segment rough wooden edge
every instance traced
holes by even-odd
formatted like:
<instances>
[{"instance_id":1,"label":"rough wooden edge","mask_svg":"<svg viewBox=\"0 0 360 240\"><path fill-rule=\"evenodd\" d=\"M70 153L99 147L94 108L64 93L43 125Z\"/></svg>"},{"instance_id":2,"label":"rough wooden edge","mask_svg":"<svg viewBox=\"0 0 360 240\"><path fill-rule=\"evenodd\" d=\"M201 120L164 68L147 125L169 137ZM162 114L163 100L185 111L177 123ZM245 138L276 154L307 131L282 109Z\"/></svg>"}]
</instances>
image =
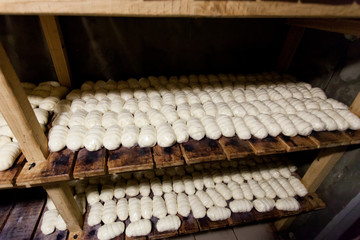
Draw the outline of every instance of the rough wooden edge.
<instances>
[{"instance_id":1,"label":"rough wooden edge","mask_svg":"<svg viewBox=\"0 0 360 240\"><path fill-rule=\"evenodd\" d=\"M328 4L307 3L278 1L207 1L185 0L149 1L143 0L123 0L120 2L112 0L90 0L76 1L60 0L56 1L46 0L24 0L20 1L14 0L2 0L0 3L0 14L23 14L42 15L46 14L51 15L89 15L120 16L152 16L159 17L170 16L174 17L187 16L229 17L360 17L360 7L357 3L336 5Z\"/></svg>"},{"instance_id":2,"label":"rough wooden edge","mask_svg":"<svg viewBox=\"0 0 360 240\"><path fill-rule=\"evenodd\" d=\"M29 162L37 162L46 161L48 153L47 139L39 123L29 102L24 90L21 85L16 73L12 66L8 57L1 43L0 44L0 84L1 88L0 95L0 109L2 114L17 140L21 149Z\"/></svg>"},{"instance_id":3,"label":"rough wooden edge","mask_svg":"<svg viewBox=\"0 0 360 240\"><path fill-rule=\"evenodd\" d=\"M309 28L321 30L330 32L334 32L344 34L349 34L351 35L360 36L360 21L355 19L288 19L287 24L301 28Z\"/></svg>"},{"instance_id":4,"label":"rough wooden edge","mask_svg":"<svg viewBox=\"0 0 360 240\"><path fill-rule=\"evenodd\" d=\"M57 17L49 15L40 15L39 17L42 28L48 47L54 66L58 80L60 84L67 87L71 87L70 69L66 52L64 44L61 29Z\"/></svg>"}]
</instances>

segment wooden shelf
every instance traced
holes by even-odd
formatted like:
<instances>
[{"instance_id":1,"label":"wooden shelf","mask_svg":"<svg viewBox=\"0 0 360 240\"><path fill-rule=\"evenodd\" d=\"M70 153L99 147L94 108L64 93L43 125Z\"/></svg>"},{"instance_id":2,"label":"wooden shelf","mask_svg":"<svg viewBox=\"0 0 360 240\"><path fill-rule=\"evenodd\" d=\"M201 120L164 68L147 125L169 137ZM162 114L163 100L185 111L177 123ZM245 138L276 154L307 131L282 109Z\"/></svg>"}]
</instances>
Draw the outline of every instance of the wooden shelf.
<instances>
[{"instance_id":1,"label":"wooden shelf","mask_svg":"<svg viewBox=\"0 0 360 240\"><path fill-rule=\"evenodd\" d=\"M175 231L159 233L155 227L157 220L154 216L151 220L153 224L152 232L148 235L147 239L159 239L183 235L222 228L254 223L296 215L325 208L325 203L314 193L298 199L301 206L298 211L288 212L275 209L266 213L260 213L253 209L250 213L232 213L230 218L222 221L212 221L208 218L197 219L193 218L192 214L185 218L178 215L180 218L182 223L179 230ZM99 224L91 227L87 225L87 219L89 207L85 216L85 222L83 231L81 237L85 239L96 239L95 235L97 230L101 225ZM123 234L115 239L130 239ZM127 227L129 223L129 219L125 223ZM69 236L70 239L73 236Z\"/></svg>"},{"instance_id":2,"label":"wooden shelf","mask_svg":"<svg viewBox=\"0 0 360 240\"><path fill-rule=\"evenodd\" d=\"M250 156L257 156L282 153L350 145L359 143L360 131L348 131L344 132L318 132L306 137L297 136L291 137L279 136L275 138L269 137L262 140L258 139L242 140L236 137L229 138L223 137L216 141L205 138L199 142L191 139L187 142L182 144L177 144L169 148L163 148L156 146L152 148L139 148L138 146L130 149L122 147L116 150L109 151L104 148L94 152L90 152L85 149L76 152L66 149L59 152L50 153L47 161L34 163L28 162L24 164L24 157L21 157L13 167L6 171L0 172L0 188L21 187L27 187L49 183L112 174L142 170L147 170L158 168L181 166L185 164L194 164L206 162L233 160Z\"/></svg>"},{"instance_id":3,"label":"wooden shelf","mask_svg":"<svg viewBox=\"0 0 360 240\"><path fill-rule=\"evenodd\" d=\"M24 0L20 1L14 0L2 0L0 3L0 13L4 14L67 15L85 15L108 16L151 16L160 17L169 16L173 17L186 16L230 17L360 17L360 5L355 1L347 1L342 4L332 4L332 0L324 1L329 3L322 4L317 1L262 1L247 0L241 1L208 1L186 0L166 0L162 1L154 0L124 0L120 1L114 0L87 0L77 1L59 0L55 1L51 0Z\"/></svg>"}]
</instances>

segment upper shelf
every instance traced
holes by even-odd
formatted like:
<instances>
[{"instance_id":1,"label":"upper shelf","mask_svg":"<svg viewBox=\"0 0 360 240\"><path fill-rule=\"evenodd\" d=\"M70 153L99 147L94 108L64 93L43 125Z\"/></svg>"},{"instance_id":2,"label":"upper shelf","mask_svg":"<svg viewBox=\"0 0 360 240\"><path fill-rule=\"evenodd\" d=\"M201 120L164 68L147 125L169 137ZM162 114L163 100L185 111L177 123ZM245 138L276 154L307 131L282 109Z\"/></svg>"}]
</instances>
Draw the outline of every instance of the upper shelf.
<instances>
[{"instance_id":1,"label":"upper shelf","mask_svg":"<svg viewBox=\"0 0 360 240\"><path fill-rule=\"evenodd\" d=\"M227 1L211 0L204 1L198 0L2 0L0 3L0 14L9 14L62 15L80 15L113 16L151 16L162 17L166 16L177 17L196 17L200 16L209 17L348 17L360 17L360 6L355 0L344 1L339 4L339 1L329 1L320 1L325 4L313 3L319 1L301 1L291 0L278 2L274 1L252 0L248 1L244 0Z\"/></svg>"}]
</instances>

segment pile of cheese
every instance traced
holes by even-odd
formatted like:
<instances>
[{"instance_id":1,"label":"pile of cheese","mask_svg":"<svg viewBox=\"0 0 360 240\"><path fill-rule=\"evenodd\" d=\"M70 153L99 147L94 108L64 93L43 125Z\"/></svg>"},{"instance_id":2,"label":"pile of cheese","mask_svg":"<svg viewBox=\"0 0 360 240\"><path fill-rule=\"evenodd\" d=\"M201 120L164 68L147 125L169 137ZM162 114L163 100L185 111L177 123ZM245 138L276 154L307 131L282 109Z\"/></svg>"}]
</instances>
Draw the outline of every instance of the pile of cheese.
<instances>
[{"instance_id":1,"label":"pile of cheese","mask_svg":"<svg viewBox=\"0 0 360 240\"><path fill-rule=\"evenodd\" d=\"M253 160L248 160L210 163L171 168L120 174L110 177L104 177L100 179L91 179L87 182L81 181L76 183L77 195L86 195L87 203L91 206L87 221L90 226L102 224L97 233L98 239L111 239L125 232L128 237L145 236L151 232L152 226L156 228L159 232L176 230L181 226L181 221L177 214L187 217L191 212L194 218L203 218L207 216L212 221L228 219L232 213L250 212L254 207L257 212L268 212L275 208L285 211L295 211L299 209L300 205L295 196L303 197L307 194L307 190L300 181L293 173L297 168L286 159L272 159L270 156ZM149 221L153 216L157 219L155 226ZM129 218L130 222L125 231L124 222Z\"/></svg>"},{"instance_id":2,"label":"pile of cheese","mask_svg":"<svg viewBox=\"0 0 360 240\"><path fill-rule=\"evenodd\" d=\"M60 111L62 110L57 109L57 105L64 96L68 93L68 88L60 86L58 82L50 82L42 82L37 86L34 84L25 82L21 84L25 91L28 97L28 99L43 130L46 130L45 126L48 122L49 112ZM21 151L16 139L13 134L7 123L2 115L0 113L0 172L10 168L13 164L16 159L19 155Z\"/></svg>"},{"instance_id":3,"label":"pile of cheese","mask_svg":"<svg viewBox=\"0 0 360 240\"><path fill-rule=\"evenodd\" d=\"M59 151L66 146L70 149L76 151L83 147L91 151L99 150L102 146L112 151L120 146L131 147L138 145L142 147L150 147L156 144L162 147L168 147L174 144L188 141L189 137L199 140L205 137L216 140L222 136L231 137L236 135L242 139L248 139L253 136L260 139L281 134L287 136L308 135L313 131L327 131L353 129L360 129L360 119L348 110L347 106L333 99L327 98L324 92L320 89L303 82L295 83L292 77L286 75L282 76L275 73L265 73L254 75L195 75L166 78L162 76L128 80L116 82L112 80L106 81L86 82L78 89L72 91L66 96L67 101L60 104L63 111L58 113L49 136L49 147L51 151Z\"/></svg>"}]
</instances>

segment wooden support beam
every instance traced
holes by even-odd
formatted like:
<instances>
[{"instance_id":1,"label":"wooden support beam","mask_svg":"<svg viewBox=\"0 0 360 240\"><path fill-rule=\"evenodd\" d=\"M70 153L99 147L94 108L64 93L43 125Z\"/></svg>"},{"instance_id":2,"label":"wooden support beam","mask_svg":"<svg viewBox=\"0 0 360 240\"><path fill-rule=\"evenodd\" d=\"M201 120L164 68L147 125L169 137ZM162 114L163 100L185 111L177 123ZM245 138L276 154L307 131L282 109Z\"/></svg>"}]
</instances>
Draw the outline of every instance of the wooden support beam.
<instances>
[{"instance_id":1,"label":"wooden support beam","mask_svg":"<svg viewBox=\"0 0 360 240\"><path fill-rule=\"evenodd\" d=\"M350 107L350 110L355 114L360 117L360 92L359 92L353 102Z\"/></svg>"},{"instance_id":2,"label":"wooden support beam","mask_svg":"<svg viewBox=\"0 0 360 240\"><path fill-rule=\"evenodd\" d=\"M310 28L320 30L344 34L348 34L358 36L360 36L360 21L355 19L307 19L303 18L305 19L289 19L287 20L287 24L294 26L306 28Z\"/></svg>"},{"instance_id":3,"label":"wooden support beam","mask_svg":"<svg viewBox=\"0 0 360 240\"><path fill-rule=\"evenodd\" d=\"M305 28L304 27L300 27L292 26L289 31L280 54L277 65L277 70L280 72L287 72L288 69L296 52L297 48L298 47L300 43L305 30Z\"/></svg>"},{"instance_id":4,"label":"wooden support beam","mask_svg":"<svg viewBox=\"0 0 360 240\"><path fill-rule=\"evenodd\" d=\"M25 92L22 87L15 71L11 64L9 59L1 43L0 44L0 85L1 89L0 94L0 110L2 114L17 140L25 156L29 162L34 162L45 161L48 154L47 139L40 125L28 100Z\"/></svg>"},{"instance_id":5,"label":"wooden support beam","mask_svg":"<svg viewBox=\"0 0 360 240\"><path fill-rule=\"evenodd\" d=\"M66 224L69 231L72 232L81 232L83 225L83 217L81 212L74 198L71 190L69 186L65 183L56 183L58 184L45 185L43 186L50 198L53 202L59 213L63 218Z\"/></svg>"},{"instance_id":6,"label":"wooden support beam","mask_svg":"<svg viewBox=\"0 0 360 240\"><path fill-rule=\"evenodd\" d=\"M48 47L55 69L60 84L67 87L71 87L70 69L66 52L64 44L61 29L57 17L49 15L41 15L39 16L44 35L46 39Z\"/></svg>"}]
</instances>

